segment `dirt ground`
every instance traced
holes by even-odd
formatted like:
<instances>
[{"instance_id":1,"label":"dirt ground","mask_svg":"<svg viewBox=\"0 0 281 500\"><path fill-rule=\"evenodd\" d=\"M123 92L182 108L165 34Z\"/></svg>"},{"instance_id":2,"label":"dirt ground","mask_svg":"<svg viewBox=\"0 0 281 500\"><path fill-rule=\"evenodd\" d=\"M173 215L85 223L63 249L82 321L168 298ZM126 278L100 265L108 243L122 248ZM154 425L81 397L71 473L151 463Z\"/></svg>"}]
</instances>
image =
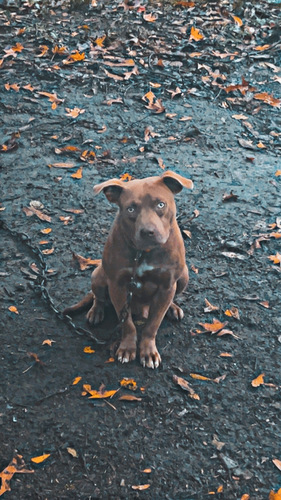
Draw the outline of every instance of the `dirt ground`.
<instances>
[{"instance_id":1,"label":"dirt ground","mask_svg":"<svg viewBox=\"0 0 281 500\"><path fill-rule=\"evenodd\" d=\"M1 2L1 142L1 312L0 473L19 454L31 473L14 474L4 499L136 499L203 500L208 498L252 500L280 499L281 436L280 361L281 333L280 298L281 187L280 154L280 7L266 2L201 2L148 3L144 1L98 2L73 8L57 1L50 8L40 2ZM103 196L93 197L93 184L128 173L137 178L160 174L168 168L194 180L194 191L177 194L178 220L185 239L191 284L179 301L186 315L180 325L164 320L158 335L158 347L164 362L159 370L143 369L138 360L126 366L110 359L110 343L116 339L116 318L110 309L102 325L91 329L82 313L71 322L60 313L89 290L92 265L82 271L73 253L92 259L99 259L116 210ZM111 398L90 399L90 390L117 391ZM213 318L227 324L213 333L209 332ZM174 374L188 382L191 392L174 383ZM125 378L134 380L138 388L120 385ZM119 399L127 394L138 399Z\"/></svg>"}]
</instances>

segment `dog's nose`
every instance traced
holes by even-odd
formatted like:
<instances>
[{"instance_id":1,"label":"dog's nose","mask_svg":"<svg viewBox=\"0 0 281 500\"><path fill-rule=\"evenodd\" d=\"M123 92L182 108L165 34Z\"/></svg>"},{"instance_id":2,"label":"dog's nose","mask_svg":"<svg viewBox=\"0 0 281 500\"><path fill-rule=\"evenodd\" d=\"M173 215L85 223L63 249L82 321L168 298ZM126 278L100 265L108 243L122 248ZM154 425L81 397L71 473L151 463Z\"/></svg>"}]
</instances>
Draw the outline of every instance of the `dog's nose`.
<instances>
[{"instance_id":1,"label":"dog's nose","mask_svg":"<svg viewBox=\"0 0 281 500\"><path fill-rule=\"evenodd\" d=\"M152 228L142 228L140 232L141 237L145 238L149 237L153 237L155 234L155 230Z\"/></svg>"}]
</instances>

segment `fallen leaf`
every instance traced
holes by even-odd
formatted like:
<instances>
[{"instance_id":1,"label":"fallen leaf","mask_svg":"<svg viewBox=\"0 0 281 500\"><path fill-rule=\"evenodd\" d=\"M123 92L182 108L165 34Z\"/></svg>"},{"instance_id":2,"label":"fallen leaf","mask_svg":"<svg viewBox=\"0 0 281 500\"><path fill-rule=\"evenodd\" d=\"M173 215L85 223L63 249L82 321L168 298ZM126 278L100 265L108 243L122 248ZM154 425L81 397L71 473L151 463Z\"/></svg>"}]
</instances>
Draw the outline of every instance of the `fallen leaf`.
<instances>
[{"instance_id":1,"label":"fallen leaf","mask_svg":"<svg viewBox=\"0 0 281 500\"><path fill-rule=\"evenodd\" d=\"M81 109L77 107L72 108L74 109L69 108L65 108L67 112L66 115L67 116L69 116L73 118L77 118L79 115L84 113L85 111L85 109Z\"/></svg>"},{"instance_id":2,"label":"fallen leaf","mask_svg":"<svg viewBox=\"0 0 281 500\"><path fill-rule=\"evenodd\" d=\"M67 446L67 450L70 455L74 458L78 458L78 455L75 449L68 447Z\"/></svg>"},{"instance_id":3,"label":"fallen leaf","mask_svg":"<svg viewBox=\"0 0 281 500\"><path fill-rule=\"evenodd\" d=\"M94 43L98 46L102 48L104 47L103 42L105 41L106 37L106 35L104 35L104 36L96 38L95 42Z\"/></svg>"},{"instance_id":4,"label":"fallen leaf","mask_svg":"<svg viewBox=\"0 0 281 500\"><path fill-rule=\"evenodd\" d=\"M91 346L86 346L85 348L84 346L83 352L89 354L95 353L95 350L92 349Z\"/></svg>"},{"instance_id":5,"label":"fallen leaf","mask_svg":"<svg viewBox=\"0 0 281 500\"><path fill-rule=\"evenodd\" d=\"M42 454L44 455L34 457L32 458L31 459L32 462L38 464L43 462L48 458L50 457L50 454Z\"/></svg>"},{"instance_id":6,"label":"fallen leaf","mask_svg":"<svg viewBox=\"0 0 281 500\"><path fill-rule=\"evenodd\" d=\"M235 114L231 116L233 117L232 118L236 119L237 120L244 120L248 119L248 117L242 114Z\"/></svg>"},{"instance_id":7,"label":"fallen leaf","mask_svg":"<svg viewBox=\"0 0 281 500\"><path fill-rule=\"evenodd\" d=\"M230 317L232 317L238 320L240 320L240 316L238 308L233 306L233 307L230 308L232 309L227 309L224 314Z\"/></svg>"},{"instance_id":8,"label":"fallen leaf","mask_svg":"<svg viewBox=\"0 0 281 500\"><path fill-rule=\"evenodd\" d=\"M234 19L235 23L240 27L243 25L243 21L237 16L231 14L233 19Z\"/></svg>"},{"instance_id":9,"label":"fallen leaf","mask_svg":"<svg viewBox=\"0 0 281 500\"><path fill-rule=\"evenodd\" d=\"M206 307L204 308L204 312L206 313L216 311L220 310L219 309L219 307L217 306L212 305L205 297L205 301Z\"/></svg>"},{"instance_id":10,"label":"fallen leaf","mask_svg":"<svg viewBox=\"0 0 281 500\"><path fill-rule=\"evenodd\" d=\"M276 493L272 490L270 491L269 496L269 500L281 500L281 487Z\"/></svg>"},{"instance_id":11,"label":"fallen leaf","mask_svg":"<svg viewBox=\"0 0 281 500\"><path fill-rule=\"evenodd\" d=\"M108 77L113 78L115 80L120 81L124 80L124 77L113 73L108 72L104 67L104 71Z\"/></svg>"},{"instance_id":12,"label":"fallen leaf","mask_svg":"<svg viewBox=\"0 0 281 500\"><path fill-rule=\"evenodd\" d=\"M148 489L150 486L150 484L146 484L142 485L132 485L132 489L141 491L144 490Z\"/></svg>"},{"instance_id":13,"label":"fallen leaf","mask_svg":"<svg viewBox=\"0 0 281 500\"><path fill-rule=\"evenodd\" d=\"M148 14L143 14L143 17L145 21L150 22L154 22L156 21L158 16L155 14L150 13Z\"/></svg>"},{"instance_id":14,"label":"fallen leaf","mask_svg":"<svg viewBox=\"0 0 281 500\"><path fill-rule=\"evenodd\" d=\"M11 89L17 92L20 90L20 86L19 85L14 83L15 84L12 84L6 83L4 86L7 91L11 90Z\"/></svg>"},{"instance_id":15,"label":"fallen leaf","mask_svg":"<svg viewBox=\"0 0 281 500\"><path fill-rule=\"evenodd\" d=\"M264 384L264 378L265 374L263 373L259 375L259 376L252 380L251 385L256 388L256 387L260 387L259 386Z\"/></svg>"},{"instance_id":16,"label":"fallen leaf","mask_svg":"<svg viewBox=\"0 0 281 500\"><path fill-rule=\"evenodd\" d=\"M67 52L67 48L63 46L61 47L60 47L56 45L55 46L52 50L53 54L63 55Z\"/></svg>"},{"instance_id":17,"label":"fallen leaf","mask_svg":"<svg viewBox=\"0 0 281 500\"><path fill-rule=\"evenodd\" d=\"M11 491L10 482L12 478L15 473L34 473L34 470L31 470L25 469L25 464L21 455L17 454L12 460L6 468L0 473L1 483L0 492L0 496L2 496L5 492L10 491Z\"/></svg>"},{"instance_id":18,"label":"fallen leaf","mask_svg":"<svg viewBox=\"0 0 281 500\"><path fill-rule=\"evenodd\" d=\"M196 274L200 273L199 272L199 269L197 268L193 265L190 266L192 267L190 267L192 271Z\"/></svg>"},{"instance_id":19,"label":"fallen leaf","mask_svg":"<svg viewBox=\"0 0 281 500\"><path fill-rule=\"evenodd\" d=\"M75 167L75 164L73 163L61 162L57 162L55 163L47 165L51 168L57 168L70 169Z\"/></svg>"},{"instance_id":20,"label":"fallen leaf","mask_svg":"<svg viewBox=\"0 0 281 500\"><path fill-rule=\"evenodd\" d=\"M192 235L191 231L187 230L182 230L182 231L188 238L192 239Z\"/></svg>"},{"instance_id":21,"label":"fallen leaf","mask_svg":"<svg viewBox=\"0 0 281 500\"><path fill-rule=\"evenodd\" d=\"M80 376L78 376L73 380L72 385L77 385L82 379L82 377Z\"/></svg>"},{"instance_id":22,"label":"fallen leaf","mask_svg":"<svg viewBox=\"0 0 281 500\"><path fill-rule=\"evenodd\" d=\"M272 461L277 468L281 471L281 460L277 459L273 459Z\"/></svg>"},{"instance_id":23,"label":"fallen leaf","mask_svg":"<svg viewBox=\"0 0 281 500\"><path fill-rule=\"evenodd\" d=\"M221 352L223 353L220 353L220 357L233 357L233 355L229 353L225 352Z\"/></svg>"},{"instance_id":24,"label":"fallen leaf","mask_svg":"<svg viewBox=\"0 0 281 500\"><path fill-rule=\"evenodd\" d=\"M272 46L268 44L266 44L262 46L257 46L253 48L254 50L258 51L262 51L266 50Z\"/></svg>"},{"instance_id":25,"label":"fallen leaf","mask_svg":"<svg viewBox=\"0 0 281 500\"><path fill-rule=\"evenodd\" d=\"M41 229L40 232L43 234L48 234L53 230L50 228L43 228L45 229Z\"/></svg>"},{"instance_id":26,"label":"fallen leaf","mask_svg":"<svg viewBox=\"0 0 281 500\"><path fill-rule=\"evenodd\" d=\"M184 390L188 392L190 397L193 399L200 400L200 398L198 394L197 394L186 380L181 377L179 377L175 375L173 375L173 382L178 385Z\"/></svg>"},{"instance_id":27,"label":"fallen leaf","mask_svg":"<svg viewBox=\"0 0 281 500\"><path fill-rule=\"evenodd\" d=\"M212 379L208 377L203 376L199 374L194 373L190 373L190 376L194 379L204 381L212 381Z\"/></svg>"},{"instance_id":28,"label":"fallen leaf","mask_svg":"<svg viewBox=\"0 0 281 500\"><path fill-rule=\"evenodd\" d=\"M83 175L82 176L83 169L81 166L75 173L71 174L71 177L75 179L81 179Z\"/></svg>"},{"instance_id":29,"label":"fallen leaf","mask_svg":"<svg viewBox=\"0 0 281 500\"><path fill-rule=\"evenodd\" d=\"M275 173L275 175L276 177L281 176L281 170L277 170Z\"/></svg>"},{"instance_id":30,"label":"fallen leaf","mask_svg":"<svg viewBox=\"0 0 281 500\"><path fill-rule=\"evenodd\" d=\"M268 301L261 301L263 302L259 302L258 304L267 309L271 308L270 307L270 305Z\"/></svg>"},{"instance_id":31,"label":"fallen leaf","mask_svg":"<svg viewBox=\"0 0 281 500\"><path fill-rule=\"evenodd\" d=\"M250 495L248 494L243 494L241 498L241 500L250 500Z\"/></svg>"},{"instance_id":32,"label":"fallen leaf","mask_svg":"<svg viewBox=\"0 0 281 500\"><path fill-rule=\"evenodd\" d=\"M223 196L223 202L237 201L238 197L239 196L235 194L231 191L228 195L228 193L224 193Z\"/></svg>"},{"instance_id":33,"label":"fallen leaf","mask_svg":"<svg viewBox=\"0 0 281 500\"><path fill-rule=\"evenodd\" d=\"M42 344L43 345L47 345L52 346L52 344L56 342L57 341L55 341L51 339L47 339L43 341Z\"/></svg>"},{"instance_id":34,"label":"fallen leaf","mask_svg":"<svg viewBox=\"0 0 281 500\"><path fill-rule=\"evenodd\" d=\"M127 387L125 388L135 391L137 388L137 384L135 380L134 379L124 378L120 381L120 385L123 387Z\"/></svg>"},{"instance_id":35,"label":"fallen leaf","mask_svg":"<svg viewBox=\"0 0 281 500\"><path fill-rule=\"evenodd\" d=\"M226 335L230 335L237 339L239 339L239 337L233 333L234 332L228 329L222 329L218 334L217 332L217 337L220 337Z\"/></svg>"},{"instance_id":36,"label":"fallen leaf","mask_svg":"<svg viewBox=\"0 0 281 500\"><path fill-rule=\"evenodd\" d=\"M203 39L204 37L200 32L200 31L193 26L192 25L189 40L189 41L193 40L195 41L199 41Z\"/></svg>"},{"instance_id":37,"label":"fallen leaf","mask_svg":"<svg viewBox=\"0 0 281 500\"><path fill-rule=\"evenodd\" d=\"M86 269L90 266L98 266L100 263L101 265L101 259L94 259L86 258L74 252L73 253L73 258L77 260L82 271Z\"/></svg>"},{"instance_id":38,"label":"fallen leaf","mask_svg":"<svg viewBox=\"0 0 281 500\"><path fill-rule=\"evenodd\" d=\"M278 99L274 97L266 92L264 92L260 93L254 94L254 99L258 100L262 100L265 103L275 107L280 107L281 103L281 99Z\"/></svg>"},{"instance_id":39,"label":"fallen leaf","mask_svg":"<svg viewBox=\"0 0 281 500\"><path fill-rule=\"evenodd\" d=\"M89 399L104 399L112 397L118 390L105 390L104 386L101 387L98 391L96 390L91 389L91 386L87 384L84 384L83 386L84 392L81 394L84 395L89 394Z\"/></svg>"},{"instance_id":40,"label":"fallen leaf","mask_svg":"<svg viewBox=\"0 0 281 500\"><path fill-rule=\"evenodd\" d=\"M137 397L133 395L125 394L127 395L123 395L118 398L120 400L132 401L136 401L141 402L143 398Z\"/></svg>"},{"instance_id":41,"label":"fallen leaf","mask_svg":"<svg viewBox=\"0 0 281 500\"><path fill-rule=\"evenodd\" d=\"M52 249L48 249L42 250L42 253L45 255L50 255L54 252L54 248L50 248Z\"/></svg>"},{"instance_id":42,"label":"fallen leaf","mask_svg":"<svg viewBox=\"0 0 281 500\"><path fill-rule=\"evenodd\" d=\"M147 468L141 471L144 473L147 473L148 474L152 472L152 469L151 468Z\"/></svg>"},{"instance_id":43,"label":"fallen leaf","mask_svg":"<svg viewBox=\"0 0 281 500\"><path fill-rule=\"evenodd\" d=\"M84 60L85 58L85 53L80 53L79 51L75 51L75 52L71 54L66 58L68 59L63 60L63 64L71 64L75 62L79 62Z\"/></svg>"},{"instance_id":44,"label":"fallen leaf","mask_svg":"<svg viewBox=\"0 0 281 500\"><path fill-rule=\"evenodd\" d=\"M205 331L213 333L216 333L223 329L227 324L227 322L223 323L218 320L214 318L213 321L213 323L197 323L205 329Z\"/></svg>"},{"instance_id":45,"label":"fallen leaf","mask_svg":"<svg viewBox=\"0 0 281 500\"><path fill-rule=\"evenodd\" d=\"M217 489L217 493L219 493L223 492L223 485L220 485Z\"/></svg>"},{"instance_id":46,"label":"fallen leaf","mask_svg":"<svg viewBox=\"0 0 281 500\"><path fill-rule=\"evenodd\" d=\"M38 54L37 57L41 57L45 56L48 52L49 51L49 47L45 45L41 45L42 46L39 46L40 51L41 49L41 53Z\"/></svg>"},{"instance_id":47,"label":"fallen leaf","mask_svg":"<svg viewBox=\"0 0 281 500\"><path fill-rule=\"evenodd\" d=\"M9 309L9 311L14 313L18 315L19 314L18 310L15 306L11 306L7 309Z\"/></svg>"},{"instance_id":48,"label":"fallen leaf","mask_svg":"<svg viewBox=\"0 0 281 500\"><path fill-rule=\"evenodd\" d=\"M281 267L281 253L277 252L275 256L273 255L268 256L268 259L272 261L275 264L280 264Z\"/></svg>"},{"instance_id":49,"label":"fallen leaf","mask_svg":"<svg viewBox=\"0 0 281 500\"><path fill-rule=\"evenodd\" d=\"M247 257L244 255L239 253L231 252L222 252L220 253L226 257L234 259L245 260Z\"/></svg>"},{"instance_id":50,"label":"fallen leaf","mask_svg":"<svg viewBox=\"0 0 281 500\"><path fill-rule=\"evenodd\" d=\"M104 362L106 363L110 363L115 362L115 358L114 357L110 357L109 359Z\"/></svg>"}]
</instances>

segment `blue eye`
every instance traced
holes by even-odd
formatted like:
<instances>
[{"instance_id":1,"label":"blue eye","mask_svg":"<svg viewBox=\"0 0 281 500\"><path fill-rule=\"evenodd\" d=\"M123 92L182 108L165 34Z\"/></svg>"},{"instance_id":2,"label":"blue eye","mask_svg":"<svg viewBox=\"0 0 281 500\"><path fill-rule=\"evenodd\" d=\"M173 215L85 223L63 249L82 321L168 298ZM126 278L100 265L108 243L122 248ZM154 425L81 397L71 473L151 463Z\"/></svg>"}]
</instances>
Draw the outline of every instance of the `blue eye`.
<instances>
[{"instance_id":1,"label":"blue eye","mask_svg":"<svg viewBox=\"0 0 281 500\"><path fill-rule=\"evenodd\" d=\"M164 202L160 202L157 204L157 208L162 209L165 207L165 203Z\"/></svg>"},{"instance_id":2,"label":"blue eye","mask_svg":"<svg viewBox=\"0 0 281 500\"><path fill-rule=\"evenodd\" d=\"M134 207L128 207L127 210L129 213L134 213L135 209Z\"/></svg>"}]
</instances>

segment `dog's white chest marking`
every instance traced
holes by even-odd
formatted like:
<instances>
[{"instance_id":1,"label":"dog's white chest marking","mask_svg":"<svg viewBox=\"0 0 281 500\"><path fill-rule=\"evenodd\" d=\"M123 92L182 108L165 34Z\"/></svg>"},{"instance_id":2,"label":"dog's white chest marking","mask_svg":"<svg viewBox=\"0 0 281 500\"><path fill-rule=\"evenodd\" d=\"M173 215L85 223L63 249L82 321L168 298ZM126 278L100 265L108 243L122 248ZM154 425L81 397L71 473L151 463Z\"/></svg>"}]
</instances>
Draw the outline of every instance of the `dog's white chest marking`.
<instances>
[{"instance_id":1,"label":"dog's white chest marking","mask_svg":"<svg viewBox=\"0 0 281 500\"><path fill-rule=\"evenodd\" d=\"M154 270L154 266L147 264L147 262L143 261L138 267L136 271L136 275L139 277L141 277L143 276L145 272Z\"/></svg>"}]
</instances>

